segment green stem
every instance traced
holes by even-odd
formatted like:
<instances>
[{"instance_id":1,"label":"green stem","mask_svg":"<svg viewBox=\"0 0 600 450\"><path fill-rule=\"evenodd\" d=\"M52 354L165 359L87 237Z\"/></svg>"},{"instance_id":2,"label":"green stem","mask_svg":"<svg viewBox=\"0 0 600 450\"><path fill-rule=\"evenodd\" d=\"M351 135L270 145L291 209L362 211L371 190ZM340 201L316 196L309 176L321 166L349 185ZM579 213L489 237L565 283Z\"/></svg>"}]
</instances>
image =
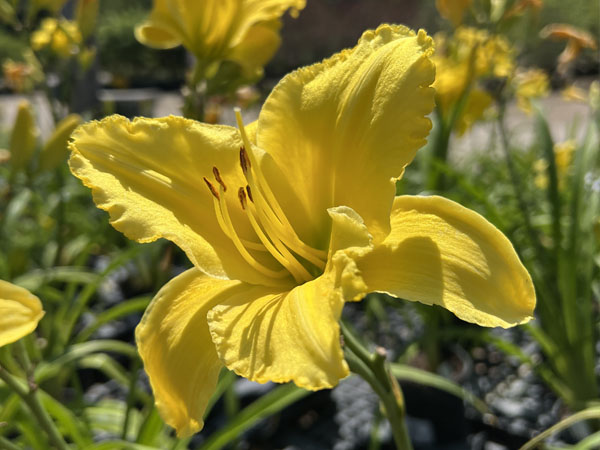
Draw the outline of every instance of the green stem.
<instances>
[{"instance_id":1,"label":"green stem","mask_svg":"<svg viewBox=\"0 0 600 450\"><path fill-rule=\"evenodd\" d=\"M41 427L47 434L52 444L59 450L69 450L69 447L58 430L48 413L43 406L37 392L37 387L31 381L27 389L22 382L10 374L2 367L0 367L0 379L12 390L21 397L35 417Z\"/></svg>"},{"instance_id":2,"label":"green stem","mask_svg":"<svg viewBox=\"0 0 600 450\"><path fill-rule=\"evenodd\" d=\"M405 409L404 400L401 389L396 380L391 374L386 358L386 354L384 348L378 348L375 353L370 353L362 344L356 335L342 321L340 324L345 346L345 357L351 371L362 377L372 388L379 397L384 407L388 419L391 425L393 437L398 450L413 450L405 422Z\"/></svg>"},{"instance_id":3,"label":"green stem","mask_svg":"<svg viewBox=\"0 0 600 450\"><path fill-rule=\"evenodd\" d=\"M187 86L188 90L188 95L186 96L183 111L184 117L200 121L204 121L205 93L205 66L201 61L196 61L193 71L188 80Z\"/></svg>"}]
</instances>

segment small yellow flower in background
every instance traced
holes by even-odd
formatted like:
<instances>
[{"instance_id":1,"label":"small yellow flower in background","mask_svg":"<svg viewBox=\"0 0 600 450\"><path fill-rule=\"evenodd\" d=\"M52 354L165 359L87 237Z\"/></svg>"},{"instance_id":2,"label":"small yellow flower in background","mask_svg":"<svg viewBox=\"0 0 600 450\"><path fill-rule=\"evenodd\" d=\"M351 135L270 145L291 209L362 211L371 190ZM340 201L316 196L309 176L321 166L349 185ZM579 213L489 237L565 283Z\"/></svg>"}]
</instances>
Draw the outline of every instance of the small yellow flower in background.
<instances>
[{"instance_id":1,"label":"small yellow flower in background","mask_svg":"<svg viewBox=\"0 0 600 450\"><path fill-rule=\"evenodd\" d=\"M550 89L550 82L547 73L540 69L530 69L528 70L517 74L512 81L515 91L515 95L517 99L517 103L520 109L529 114L532 110L531 105L531 100L548 96Z\"/></svg>"},{"instance_id":2,"label":"small yellow flower in background","mask_svg":"<svg viewBox=\"0 0 600 450\"><path fill-rule=\"evenodd\" d=\"M62 58L67 58L77 53L82 40L82 36L75 22L64 19L58 20L50 17L43 20L39 29L33 32L31 38L31 46L35 51L39 51L49 47L55 54Z\"/></svg>"},{"instance_id":3,"label":"small yellow flower in background","mask_svg":"<svg viewBox=\"0 0 600 450\"><path fill-rule=\"evenodd\" d=\"M553 150L559 184L559 188L563 188L570 168L572 163L577 146L575 140L569 140L555 144ZM548 165L546 160L540 159L534 163L535 183L538 188L543 189L547 188L548 184L548 177L547 175Z\"/></svg>"},{"instance_id":4,"label":"small yellow flower in background","mask_svg":"<svg viewBox=\"0 0 600 450\"><path fill-rule=\"evenodd\" d=\"M566 40L567 44L565 48L558 58L557 72L561 74L565 74L570 66L584 48L593 49L597 49L597 43L593 35L586 31L568 24L549 24L540 31L540 37L556 40Z\"/></svg>"},{"instance_id":5,"label":"small yellow flower in background","mask_svg":"<svg viewBox=\"0 0 600 450\"><path fill-rule=\"evenodd\" d=\"M588 94L582 89L572 84L563 89L561 92L561 96L563 100L568 101L588 102Z\"/></svg>"},{"instance_id":6,"label":"small yellow flower in background","mask_svg":"<svg viewBox=\"0 0 600 450\"><path fill-rule=\"evenodd\" d=\"M3 75L6 85L12 90L19 93L27 90L30 78L33 73L33 69L27 64L23 62L16 62L10 59L6 59L2 65Z\"/></svg>"},{"instance_id":7,"label":"small yellow flower in background","mask_svg":"<svg viewBox=\"0 0 600 450\"><path fill-rule=\"evenodd\" d=\"M169 281L154 298L137 329L135 338L162 417L184 437L203 428L202 416L224 366L251 381L289 382L310 390L330 388L350 373L342 352L338 322L345 302L361 300L369 291L386 292L395 297L443 306L462 319L482 325L508 327L531 320L536 299L531 279L505 236L478 214L442 197L395 196L395 183L425 141L432 124L427 117L434 107L432 41L423 30L416 33L402 26L382 25L377 30L364 32L357 45L320 63L291 72L278 83L264 104L257 121L245 126L237 110L238 128L205 124L173 116L159 119L112 117L80 126L72 135L70 169L91 190L97 206L109 212L111 224L131 239L148 243L164 236L183 249L195 267Z\"/></svg>"},{"instance_id":8,"label":"small yellow flower in background","mask_svg":"<svg viewBox=\"0 0 600 450\"><path fill-rule=\"evenodd\" d=\"M238 63L249 77L262 73L262 68L272 57L280 44L281 16L289 9L294 17L305 7L305 0L244 0L223 2L219 0L155 0L149 18L135 29L135 36L142 43L153 48L166 49L182 45L195 55L204 67L216 72L215 66L223 60L230 60Z\"/></svg>"},{"instance_id":9,"label":"small yellow flower in background","mask_svg":"<svg viewBox=\"0 0 600 450\"><path fill-rule=\"evenodd\" d=\"M35 150L37 141L38 133L32 108L28 101L22 101L18 107L17 113L10 137L9 148L11 155L11 164L14 170L24 170L30 162Z\"/></svg>"},{"instance_id":10,"label":"small yellow flower in background","mask_svg":"<svg viewBox=\"0 0 600 450\"><path fill-rule=\"evenodd\" d=\"M511 75L514 70L514 52L507 40L500 36L490 35L487 31L468 27L459 27L450 38L442 33L435 34L436 52L433 58L436 68L436 78L433 86L436 91L436 102L443 115L447 115L453 106L457 103L469 88L463 108L455 123L456 131L461 135L483 116L493 102L492 97L483 89L478 86L478 80L491 77L505 78Z\"/></svg>"},{"instance_id":11,"label":"small yellow flower in background","mask_svg":"<svg viewBox=\"0 0 600 450\"><path fill-rule=\"evenodd\" d=\"M23 288L2 280L0 280L0 347L12 343L33 332L44 315L40 299L27 290Z\"/></svg>"},{"instance_id":12,"label":"small yellow flower in background","mask_svg":"<svg viewBox=\"0 0 600 450\"><path fill-rule=\"evenodd\" d=\"M459 26L462 22L464 14L466 10L471 4L472 0L436 0L436 7L441 16L450 21L455 27Z\"/></svg>"}]
</instances>

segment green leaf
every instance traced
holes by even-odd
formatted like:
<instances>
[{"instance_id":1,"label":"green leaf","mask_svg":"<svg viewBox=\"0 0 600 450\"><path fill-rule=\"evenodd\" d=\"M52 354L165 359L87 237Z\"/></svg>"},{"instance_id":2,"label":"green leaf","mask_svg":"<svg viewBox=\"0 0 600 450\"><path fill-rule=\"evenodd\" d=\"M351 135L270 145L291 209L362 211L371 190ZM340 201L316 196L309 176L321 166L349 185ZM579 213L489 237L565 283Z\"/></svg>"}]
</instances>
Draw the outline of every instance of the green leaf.
<instances>
[{"instance_id":1,"label":"green leaf","mask_svg":"<svg viewBox=\"0 0 600 450\"><path fill-rule=\"evenodd\" d=\"M238 438L240 434L248 429L262 419L279 412L289 405L307 396L310 392L297 387L292 384L285 384L277 387L251 404L240 412L229 424L217 432L211 435L205 443L200 448L200 450L217 450L222 448L229 443Z\"/></svg>"},{"instance_id":2,"label":"green leaf","mask_svg":"<svg viewBox=\"0 0 600 450\"><path fill-rule=\"evenodd\" d=\"M121 318L137 312L144 311L150 302L152 297L145 296L124 301L98 315L93 323L84 328L75 339L76 342L82 342L86 341L103 325L107 323Z\"/></svg>"},{"instance_id":3,"label":"green leaf","mask_svg":"<svg viewBox=\"0 0 600 450\"><path fill-rule=\"evenodd\" d=\"M71 267L53 267L46 269L39 269L33 270L15 279L14 283L31 291L36 291L40 289L42 285L51 282L62 282L71 283L69 282L84 284L93 283L99 276L85 268Z\"/></svg>"},{"instance_id":4,"label":"green leaf","mask_svg":"<svg viewBox=\"0 0 600 450\"><path fill-rule=\"evenodd\" d=\"M157 448L129 442L121 440L113 440L95 444L86 447L82 450L161 450Z\"/></svg>"},{"instance_id":5,"label":"green leaf","mask_svg":"<svg viewBox=\"0 0 600 450\"><path fill-rule=\"evenodd\" d=\"M408 381L441 390L456 396L475 407L481 414L489 413L490 411L487 405L480 399L459 385L439 375L420 369L406 365L400 364L391 364L391 370L393 375L398 379L402 381Z\"/></svg>"},{"instance_id":6,"label":"green leaf","mask_svg":"<svg viewBox=\"0 0 600 450\"><path fill-rule=\"evenodd\" d=\"M46 393L40 390L41 401L44 407L48 412L57 422L63 436L69 436L78 447L84 447L92 443L91 434L83 422L79 420L75 414L52 397Z\"/></svg>"},{"instance_id":7,"label":"green leaf","mask_svg":"<svg viewBox=\"0 0 600 450\"><path fill-rule=\"evenodd\" d=\"M528 450L533 449L544 440L553 434L567 428L580 421L600 418L600 407L594 406L576 413L564 419L535 437L522 446L520 450Z\"/></svg>"},{"instance_id":8,"label":"green leaf","mask_svg":"<svg viewBox=\"0 0 600 450\"><path fill-rule=\"evenodd\" d=\"M125 355L131 358L137 357L137 350L133 345L119 341L113 340L96 340L77 344L75 344L68 348L66 352L51 362L41 362L38 366L35 372L35 379L38 384L55 376L67 365L84 357L94 353L105 352L111 352Z\"/></svg>"}]
</instances>

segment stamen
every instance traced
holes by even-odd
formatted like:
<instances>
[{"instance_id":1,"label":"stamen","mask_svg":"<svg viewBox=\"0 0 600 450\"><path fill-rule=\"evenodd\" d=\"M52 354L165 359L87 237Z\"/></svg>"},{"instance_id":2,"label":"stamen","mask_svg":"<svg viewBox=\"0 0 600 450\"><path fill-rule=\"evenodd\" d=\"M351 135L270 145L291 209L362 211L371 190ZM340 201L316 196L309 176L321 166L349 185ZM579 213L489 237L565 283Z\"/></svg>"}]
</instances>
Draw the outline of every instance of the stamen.
<instances>
[{"instance_id":1,"label":"stamen","mask_svg":"<svg viewBox=\"0 0 600 450\"><path fill-rule=\"evenodd\" d=\"M213 196L213 204L216 218L220 228L227 237L231 239L230 232L227 227L224 221L222 214L220 210L220 196L211 182L204 177L203 178ZM263 245L259 243L252 242L245 239L240 239L244 246L250 249L265 252L267 251Z\"/></svg>"},{"instance_id":2,"label":"stamen","mask_svg":"<svg viewBox=\"0 0 600 450\"><path fill-rule=\"evenodd\" d=\"M220 198L219 194L216 190L214 186L206 177L203 177L203 179L207 185L210 191L215 198L218 199Z\"/></svg>"},{"instance_id":3,"label":"stamen","mask_svg":"<svg viewBox=\"0 0 600 450\"><path fill-rule=\"evenodd\" d=\"M222 187L224 192L228 191L227 190L227 188L220 175L220 173L216 166L214 166L212 170L216 180Z\"/></svg>"},{"instance_id":4,"label":"stamen","mask_svg":"<svg viewBox=\"0 0 600 450\"><path fill-rule=\"evenodd\" d=\"M240 155L239 153L240 160L240 165L244 174L246 174L248 171L250 167L250 162L246 151L244 146L240 146Z\"/></svg>"},{"instance_id":5,"label":"stamen","mask_svg":"<svg viewBox=\"0 0 600 450\"><path fill-rule=\"evenodd\" d=\"M236 119L244 145L240 147L240 165L248 183L246 190L251 201L256 204L256 213L262 225L280 253L284 254L290 260L292 265L304 275L311 277L301 263L289 252L288 248L295 253L310 262L318 268L324 270L327 252L308 246L298 237L266 181L257 169L259 166L252 151L252 145L247 136L239 108L235 108ZM292 273L295 279L301 275Z\"/></svg>"},{"instance_id":6,"label":"stamen","mask_svg":"<svg viewBox=\"0 0 600 450\"><path fill-rule=\"evenodd\" d=\"M267 237L256 220L255 214L256 210L252 204L247 210L249 219L252 226L260 240L272 256L286 268L292 275L297 283L301 283L309 281L313 278L309 272L300 264L280 241L273 239L271 235Z\"/></svg>"},{"instance_id":7,"label":"stamen","mask_svg":"<svg viewBox=\"0 0 600 450\"><path fill-rule=\"evenodd\" d=\"M247 250L236 233L230 218L226 203L223 196L224 191L220 191L220 200L219 204L221 213L224 220L224 224L229 232L227 234L234 244L236 248L242 256L246 262L258 271L269 277L276 278L285 278L289 273L287 270L283 269L276 271L269 269L255 259Z\"/></svg>"},{"instance_id":8,"label":"stamen","mask_svg":"<svg viewBox=\"0 0 600 450\"><path fill-rule=\"evenodd\" d=\"M238 198L239 198L242 209L245 210L246 208L246 195L245 191L243 187L240 187L238 190Z\"/></svg>"}]
</instances>

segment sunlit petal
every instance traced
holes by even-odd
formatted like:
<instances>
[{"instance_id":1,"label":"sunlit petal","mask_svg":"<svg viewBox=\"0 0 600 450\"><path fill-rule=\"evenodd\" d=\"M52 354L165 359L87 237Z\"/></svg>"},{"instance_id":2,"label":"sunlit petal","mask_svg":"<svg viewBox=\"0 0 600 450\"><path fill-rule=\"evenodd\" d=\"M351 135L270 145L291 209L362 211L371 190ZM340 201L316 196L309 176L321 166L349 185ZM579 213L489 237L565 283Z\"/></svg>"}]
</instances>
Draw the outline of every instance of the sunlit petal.
<instances>
[{"instance_id":1,"label":"sunlit petal","mask_svg":"<svg viewBox=\"0 0 600 450\"><path fill-rule=\"evenodd\" d=\"M521 263L508 239L497 229L478 214L449 200L439 197L403 196L396 198L392 215L392 231L385 241L366 256L358 261L358 266L370 290L382 291L404 299L439 305L449 310L462 319L485 326L497 326L506 327L529 321L532 317L535 304L535 294L531 278Z\"/></svg>"},{"instance_id":2,"label":"sunlit petal","mask_svg":"<svg viewBox=\"0 0 600 450\"><path fill-rule=\"evenodd\" d=\"M152 387L158 409L165 422L175 428L179 436L191 435L202 428L204 411L216 385L219 372L223 366L217 355L215 348L211 340L205 315L213 306L239 290L241 283L236 281L214 279L203 274L196 269L191 269L173 279L162 288L149 306L136 330L137 345Z\"/></svg>"},{"instance_id":3,"label":"sunlit petal","mask_svg":"<svg viewBox=\"0 0 600 450\"><path fill-rule=\"evenodd\" d=\"M434 68L428 57L433 52L431 39L422 30L417 34L402 26L383 25L375 31L366 31L355 48L344 51L321 63L298 70L288 75L276 86L263 107L258 120L257 145L268 152L277 167L269 166L265 171L281 171L283 177L274 176L274 189L284 201L286 212L303 239L311 244L320 238L313 235L316 231L328 233L329 219L326 212L329 207L343 205L353 208L363 219L376 240L384 238L389 229L389 218L395 186L391 178L401 176L405 167L424 143L431 126L429 119L425 117L434 107L433 90L429 87L434 77Z\"/></svg>"},{"instance_id":4,"label":"sunlit petal","mask_svg":"<svg viewBox=\"0 0 600 450\"><path fill-rule=\"evenodd\" d=\"M341 290L334 289L332 277L324 275L284 293L265 294L257 288L247 290L246 295L241 295L215 307L208 314L209 327L219 355L226 366L245 378L262 383L269 381L284 382L292 381L299 386L311 390L334 387L339 380L348 374L348 369L343 357L340 343L338 322L343 305Z\"/></svg>"},{"instance_id":5,"label":"sunlit petal","mask_svg":"<svg viewBox=\"0 0 600 450\"><path fill-rule=\"evenodd\" d=\"M184 250L192 262L204 272L217 277L228 277L256 283L272 284L272 281L248 265L218 224L212 194L203 180L204 176L218 186L214 178L213 167L217 167L229 189L224 196L238 234L243 238L253 236L248 220L240 205L237 193L238 187L247 185L238 162L240 142L238 131L231 127L204 124L176 117L157 119L137 119L132 122L121 116L112 116L99 122L91 122L74 131L70 164L72 173L92 189L96 206L109 212L112 225L131 239L141 242L150 242L162 237L171 240Z\"/></svg>"}]
</instances>

